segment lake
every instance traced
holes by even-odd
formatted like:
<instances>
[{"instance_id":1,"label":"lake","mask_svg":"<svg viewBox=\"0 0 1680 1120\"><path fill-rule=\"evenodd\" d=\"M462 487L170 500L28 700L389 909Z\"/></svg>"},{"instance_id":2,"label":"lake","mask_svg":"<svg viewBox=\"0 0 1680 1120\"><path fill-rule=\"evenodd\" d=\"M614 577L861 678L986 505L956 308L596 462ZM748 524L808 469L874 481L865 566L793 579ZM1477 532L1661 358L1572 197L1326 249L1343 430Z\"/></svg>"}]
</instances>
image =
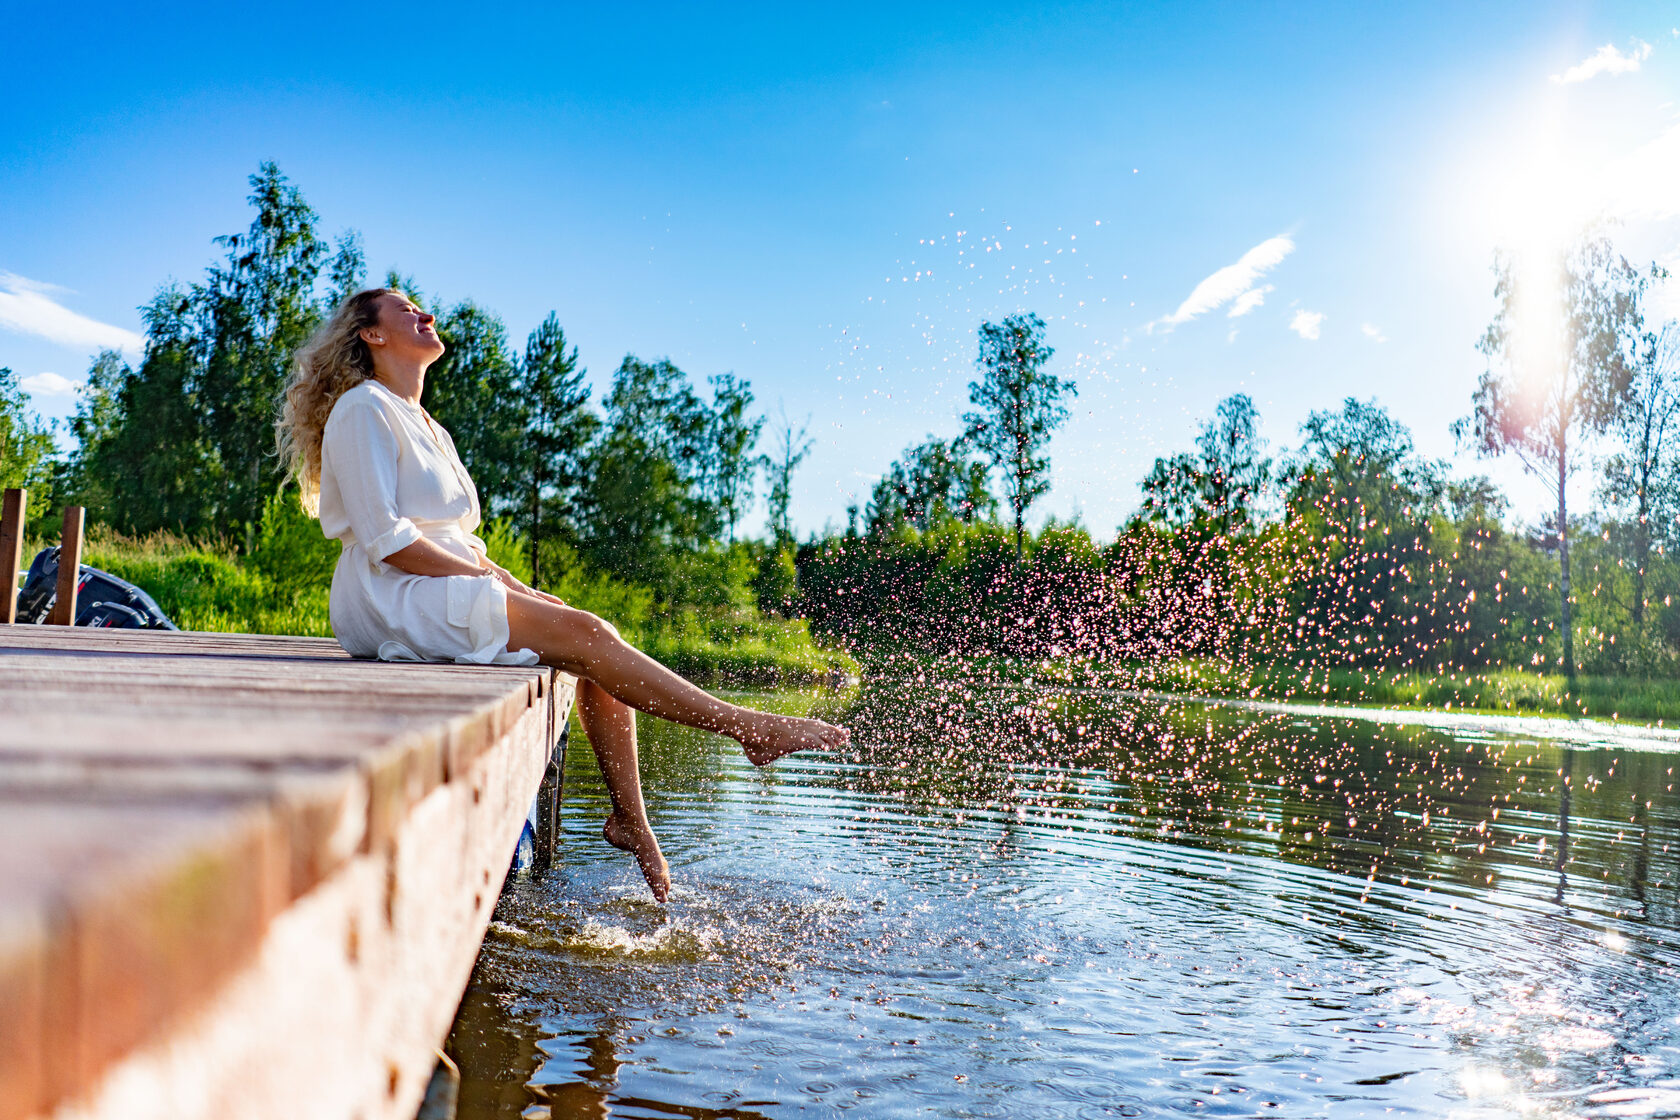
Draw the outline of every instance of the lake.
<instances>
[{"instance_id":1,"label":"lake","mask_svg":"<svg viewBox=\"0 0 1680 1120\"><path fill-rule=\"evenodd\" d=\"M844 719L857 737L846 756L793 757L756 772L728 741L644 719L643 763L649 806L676 881L670 906L654 905L631 860L599 839L606 792L580 734L569 754L562 848L554 871L508 884L448 1046L462 1068L461 1118L920 1116L924 1117L1680 1115L1680 799L1674 791L1676 755L1637 739L1580 744L1477 727L1454 730L1119 696L931 683L872 685L844 699L749 695L742 702Z\"/></svg>"}]
</instances>

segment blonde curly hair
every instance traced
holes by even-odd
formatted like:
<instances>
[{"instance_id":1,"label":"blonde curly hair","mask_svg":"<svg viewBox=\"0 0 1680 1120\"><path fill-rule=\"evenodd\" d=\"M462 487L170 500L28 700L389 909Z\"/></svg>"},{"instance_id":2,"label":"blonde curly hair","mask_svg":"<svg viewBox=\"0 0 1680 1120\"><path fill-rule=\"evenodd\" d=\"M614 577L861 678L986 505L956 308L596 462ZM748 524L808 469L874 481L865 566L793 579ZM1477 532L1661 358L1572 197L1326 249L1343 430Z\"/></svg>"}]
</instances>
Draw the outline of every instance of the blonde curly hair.
<instances>
[{"instance_id":1,"label":"blonde curly hair","mask_svg":"<svg viewBox=\"0 0 1680 1120\"><path fill-rule=\"evenodd\" d=\"M363 290L345 299L330 317L295 354L292 371L282 395L276 429L277 449L285 474L298 480L303 508L312 516L318 516L324 428L334 405L345 392L375 375L371 352L360 331L378 325L379 299L386 294L403 294L389 287Z\"/></svg>"}]
</instances>

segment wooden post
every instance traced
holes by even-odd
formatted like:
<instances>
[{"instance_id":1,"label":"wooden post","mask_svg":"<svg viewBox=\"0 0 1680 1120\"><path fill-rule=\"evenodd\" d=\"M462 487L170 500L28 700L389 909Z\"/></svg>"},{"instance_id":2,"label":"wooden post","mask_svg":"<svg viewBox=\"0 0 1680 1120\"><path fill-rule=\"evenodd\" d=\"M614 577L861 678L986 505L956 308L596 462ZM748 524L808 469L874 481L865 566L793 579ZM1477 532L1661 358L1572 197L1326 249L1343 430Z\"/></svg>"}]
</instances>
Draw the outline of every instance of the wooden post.
<instances>
[{"instance_id":1,"label":"wooden post","mask_svg":"<svg viewBox=\"0 0 1680 1120\"><path fill-rule=\"evenodd\" d=\"M85 509L79 506L68 506L64 510L61 545L58 562L57 592L53 608L47 620L48 624L71 626L75 621Z\"/></svg>"},{"instance_id":2,"label":"wooden post","mask_svg":"<svg viewBox=\"0 0 1680 1120\"><path fill-rule=\"evenodd\" d=\"M0 624L15 624L19 573L27 504L27 489L5 489L2 509L0 513Z\"/></svg>"},{"instance_id":3,"label":"wooden post","mask_svg":"<svg viewBox=\"0 0 1680 1120\"><path fill-rule=\"evenodd\" d=\"M560 817L564 794L564 766L569 737L570 712L556 705L556 718L567 720L552 750L537 796L537 817L536 838L532 870L545 871L551 867L554 854L558 847L561 821Z\"/></svg>"}]
</instances>

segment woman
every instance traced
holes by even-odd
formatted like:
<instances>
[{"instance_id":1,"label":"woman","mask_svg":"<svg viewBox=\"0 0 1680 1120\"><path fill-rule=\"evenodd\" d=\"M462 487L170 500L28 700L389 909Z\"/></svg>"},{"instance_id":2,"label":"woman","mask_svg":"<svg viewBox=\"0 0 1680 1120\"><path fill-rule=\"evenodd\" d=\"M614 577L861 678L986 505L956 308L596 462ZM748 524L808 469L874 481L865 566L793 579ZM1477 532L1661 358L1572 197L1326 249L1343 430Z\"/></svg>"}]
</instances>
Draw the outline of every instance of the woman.
<instances>
[{"instance_id":1,"label":"woman","mask_svg":"<svg viewBox=\"0 0 1680 1120\"><path fill-rule=\"evenodd\" d=\"M844 745L850 734L825 722L760 713L714 698L628 645L608 622L525 585L488 559L484 542L472 533L481 520L477 493L447 434L420 405L426 370L446 350L434 328L434 319L398 290L373 288L348 298L297 355L277 426L281 460L299 480L303 504L343 546L332 584L330 613L334 634L351 655L396 660L450 660L473 663L546 664L579 677L576 708L604 775L613 806L602 831L611 844L634 855L656 899L669 896L669 871L645 812L637 763L635 710L727 735L760 767L795 750Z\"/></svg>"}]
</instances>

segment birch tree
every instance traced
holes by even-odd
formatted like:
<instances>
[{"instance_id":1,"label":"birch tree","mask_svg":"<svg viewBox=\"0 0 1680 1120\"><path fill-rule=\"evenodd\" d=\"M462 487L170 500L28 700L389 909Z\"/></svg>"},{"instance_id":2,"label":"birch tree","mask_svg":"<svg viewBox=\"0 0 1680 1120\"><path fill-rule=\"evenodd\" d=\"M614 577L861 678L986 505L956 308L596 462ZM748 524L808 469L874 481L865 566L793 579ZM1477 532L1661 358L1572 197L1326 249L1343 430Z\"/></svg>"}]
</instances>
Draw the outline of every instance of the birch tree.
<instances>
[{"instance_id":1,"label":"birch tree","mask_svg":"<svg viewBox=\"0 0 1680 1120\"><path fill-rule=\"evenodd\" d=\"M1484 456L1512 455L1547 487L1555 502L1564 673L1572 683L1575 675L1567 487L1587 437L1605 432L1624 413L1630 397L1641 318L1640 301L1648 280L1600 236L1587 238L1565 252L1538 261L1501 254L1495 262L1497 313L1476 346L1489 362L1473 395L1473 413L1454 424L1454 432Z\"/></svg>"}]
</instances>

